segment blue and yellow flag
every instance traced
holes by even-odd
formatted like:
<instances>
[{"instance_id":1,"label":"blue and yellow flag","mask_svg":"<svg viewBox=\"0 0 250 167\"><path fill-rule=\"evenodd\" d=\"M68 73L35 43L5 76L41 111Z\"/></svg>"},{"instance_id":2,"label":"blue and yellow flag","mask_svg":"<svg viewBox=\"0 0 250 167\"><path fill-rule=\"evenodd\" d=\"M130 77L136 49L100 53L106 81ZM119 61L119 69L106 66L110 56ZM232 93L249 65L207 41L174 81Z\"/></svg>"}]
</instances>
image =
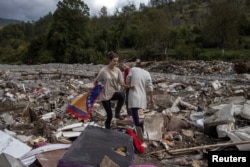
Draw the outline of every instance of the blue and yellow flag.
<instances>
[{"instance_id":1,"label":"blue and yellow flag","mask_svg":"<svg viewBox=\"0 0 250 167\"><path fill-rule=\"evenodd\" d=\"M102 90L102 85L98 84L96 84L89 92L85 93L81 96L79 98L75 99L69 104L67 108L67 112L68 112L75 116L84 120L88 119L93 109L94 104L96 100L96 99L99 95Z\"/></svg>"}]
</instances>

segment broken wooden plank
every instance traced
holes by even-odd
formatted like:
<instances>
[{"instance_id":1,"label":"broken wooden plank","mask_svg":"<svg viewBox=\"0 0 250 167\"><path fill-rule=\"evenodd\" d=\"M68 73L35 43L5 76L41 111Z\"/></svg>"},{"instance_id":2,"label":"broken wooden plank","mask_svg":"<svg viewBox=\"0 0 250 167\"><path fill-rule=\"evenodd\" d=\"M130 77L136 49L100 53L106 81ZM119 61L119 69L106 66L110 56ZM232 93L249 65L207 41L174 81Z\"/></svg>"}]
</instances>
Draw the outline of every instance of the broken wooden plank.
<instances>
[{"instance_id":1,"label":"broken wooden plank","mask_svg":"<svg viewBox=\"0 0 250 167\"><path fill-rule=\"evenodd\" d=\"M242 142L225 143L216 144L212 145L199 146L187 148L173 150L169 150L163 149L155 151L149 153L147 154L153 155L151 154L156 154L161 153L167 151L171 154L178 154L185 153L197 150L208 149L216 148L217 147L228 146L232 146L245 144L249 144L250 142L250 141L242 141L244 142L240 141Z\"/></svg>"},{"instance_id":2,"label":"broken wooden plank","mask_svg":"<svg viewBox=\"0 0 250 167\"><path fill-rule=\"evenodd\" d=\"M184 152L186 153L188 150L189 152L192 151L206 149L210 149L218 147L227 146L232 146L246 144L250 144L250 141L243 141L241 142L225 143L215 144L211 145L207 145L194 147L181 149L172 150L168 150L168 152L172 154L176 154Z\"/></svg>"}]
</instances>

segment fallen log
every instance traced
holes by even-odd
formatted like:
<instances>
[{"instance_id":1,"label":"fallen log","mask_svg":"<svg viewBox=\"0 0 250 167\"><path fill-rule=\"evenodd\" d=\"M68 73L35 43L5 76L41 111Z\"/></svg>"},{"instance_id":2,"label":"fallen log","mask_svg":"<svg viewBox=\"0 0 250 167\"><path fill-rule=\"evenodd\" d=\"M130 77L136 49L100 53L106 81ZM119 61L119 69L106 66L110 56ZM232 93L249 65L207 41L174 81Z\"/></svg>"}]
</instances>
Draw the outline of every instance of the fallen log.
<instances>
[{"instance_id":1,"label":"fallen log","mask_svg":"<svg viewBox=\"0 0 250 167\"><path fill-rule=\"evenodd\" d=\"M210 145L199 146L187 148L172 150L167 150L165 149L154 151L147 154L154 154L163 152L167 151L171 154L178 154L185 153L197 150L210 149L218 147L227 146L232 146L246 144L250 144L250 141L241 141L241 142L225 143L216 144Z\"/></svg>"}]
</instances>

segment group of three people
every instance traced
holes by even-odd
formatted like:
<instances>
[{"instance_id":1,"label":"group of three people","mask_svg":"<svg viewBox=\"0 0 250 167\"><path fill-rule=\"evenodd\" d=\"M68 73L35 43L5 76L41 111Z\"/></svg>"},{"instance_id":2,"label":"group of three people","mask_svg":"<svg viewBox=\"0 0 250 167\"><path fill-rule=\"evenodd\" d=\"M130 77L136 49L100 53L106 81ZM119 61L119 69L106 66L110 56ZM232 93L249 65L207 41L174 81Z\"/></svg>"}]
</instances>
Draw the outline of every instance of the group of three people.
<instances>
[{"instance_id":1,"label":"group of three people","mask_svg":"<svg viewBox=\"0 0 250 167\"><path fill-rule=\"evenodd\" d=\"M138 110L147 108L147 93L149 96L150 103L153 103L153 86L151 77L149 72L139 67L134 67L130 68L125 64L121 64L120 69L118 66L119 56L116 52L110 51L108 55L109 62L107 66L103 67L99 72L95 80L95 82L100 84L104 86L98 98L101 102L107 114L107 117L105 123L105 128L110 129L113 116L111 101L116 100L117 102L115 109L115 117L118 119L123 119L120 113L125 100L128 115L132 115L135 126L141 126L143 129L143 124L144 123L140 122ZM126 95L123 94L122 88L126 90ZM125 71L123 76L122 71Z\"/></svg>"}]
</instances>

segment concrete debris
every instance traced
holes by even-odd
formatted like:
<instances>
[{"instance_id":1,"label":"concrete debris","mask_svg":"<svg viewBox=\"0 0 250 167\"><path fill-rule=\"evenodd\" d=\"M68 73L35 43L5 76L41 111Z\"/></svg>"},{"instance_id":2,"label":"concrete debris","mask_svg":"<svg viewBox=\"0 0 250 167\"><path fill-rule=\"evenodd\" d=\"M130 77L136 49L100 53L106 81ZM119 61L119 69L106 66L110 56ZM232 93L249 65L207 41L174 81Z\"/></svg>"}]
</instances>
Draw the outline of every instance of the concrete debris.
<instances>
[{"instance_id":1,"label":"concrete debris","mask_svg":"<svg viewBox=\"0 0 250 167\"><path fill-rule=\"evenodd\" d=\"M4 153L9 155L15 158L20 158L31 150L32 148L13 137L7 134L2 131L0 131L1 140L0 145L0 154Z\"/></svg>"},{"instance_id":2,"label":"concrete debris","mask_svg":"<svg viewBox=\"0 0 250 167\"><path fill-rule=\"evenodd\" d=\"M33 165L36 160L36 156L40 155L40 154L53 151L58 150L63 150L67 149L72 145L70 144L51 144L53 143L40 147L35 148L28 152L19 159L24 163L22 164L24 164L28 166ZM57 160L58 162L59 158L59 156ZM47 160L49 161L48 163L52 160ZM62 155L61 153L60 155Z\"/></svg>"},{"instance_id":3,"label":"concrete debris","mask_svg":"<svg viewBox=\"0 0 250 167\"><path fill-rule=\"evenodd\" d=\"M215 128L219 125L231 123L234 123L235 121L233 110L233 104L231 103L225 106L224 107L213 114L211 115L205 116L204 121L204 130L205 134L207 134L211 136L213 135L214 131L213 132L213 127L215 127ZM217 134L216 132L215 136Z\"/></svg>"},{"instance_id":4,"label":"concrete debris","mask_svg":"<svg viewBox=\"0 0 250 167\"><path fill-rule=\"evenodd\" d=\"M0 156L0 163L2 167L28 167L24 165L20 160L15 158L12 156L5 153L1 153Z\"/></svg>"},{"instance_id":5,"label":"concrete debris","mask_svg":"<svg viewBox=\"0 0 250 167\"><path fill-rule=\"evenodd\" d=\"M234 142L250 141L250 135L244 132L232 132L228 131L227 134L228 137ZM241 145L236 145L237 148L241 151L249 151L250 149L250 144L243 144Z\"/></svg>"},{"instance_id":6,"label":"concrete debris","mask_svg":"<svg viewBox=\"0 0 250 167\"><path fill-rule=\"evenodd\" d=\"M184 61L186 63L175 61L154 62L141 62L142 66L151 73L154 86L154 105L145 110L139 110L139 117L144 123L144 127L139 130L133 124L132 118L126 115L126 108L124 104L121 115L125 116L125 120L112 119L111 131L125 133L127 127L137 132L138 137L147 145L145 153L139 157L135 154L135 158L129 165L133 166L145 164L159 166L166 166L166 164L202 166L206 158L200 155L198 160L191 154L202 155L201 151L193 149L202 147L203 151L212 149L206 146L220 147L217 140L227 142L243 142L249 140L250 110L250 74L236 72L234 63L218 61ZM51 160L45 161L43 157L50 157L48 150L59 151L61 156L66 151L65 145L68 147L83 134L88 126L103 128L106 114L100 102L96 101L91 117L87 120L82 120L70 114L66 110L71 101L90 90L93 86L95 76L104 65L82 64L44 64L40 65L0 65L0 137L5 136L6 142L11 140L16 141L7 146L16 147L17 141L22 148L18 152L9 150L2 152L17 158L21 158L23 165L30 165L37 159L40 165L55 164L60 158L51 156ZM250 150L249 144L238 144L235 148L233 144L220 148L226 150ZM114 164L112 155L101 155L99 164ZM191 158L178 157L178 154L187 154L187 150L193 150L189 154ZM49 149L56 144L62 144ZM127 64L133 66L133 62ZM0 147L6 147L2 143Z\"/></svg>"},{"instance_id":7,"label":"concrete debris","mask_svg":"<svg viewBox=\"0 0 250 167\"><path fill-rule=\"evenodd\" d=\"M150 114L145 115L144 124L144 129L146 136L143 138L146 138L148 140L155 140L159 141L162 140L162 134L164 131L164 119L163 114L159 113L160 114L152 115L148 115Z\"/></svg>"}]
</instances>

